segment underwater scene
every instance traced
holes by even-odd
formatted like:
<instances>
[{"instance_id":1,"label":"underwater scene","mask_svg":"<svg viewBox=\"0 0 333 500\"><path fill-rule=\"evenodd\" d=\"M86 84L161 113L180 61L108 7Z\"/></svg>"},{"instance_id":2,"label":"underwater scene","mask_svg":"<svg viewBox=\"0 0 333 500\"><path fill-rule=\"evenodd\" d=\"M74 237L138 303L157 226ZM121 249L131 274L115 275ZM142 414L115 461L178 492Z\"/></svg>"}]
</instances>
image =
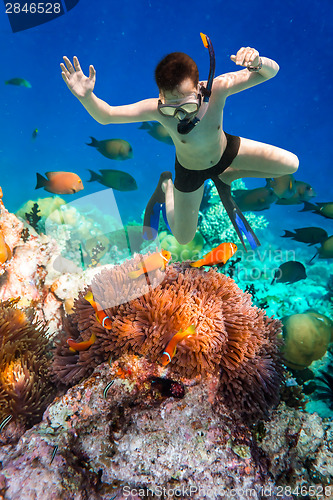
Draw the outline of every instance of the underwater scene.
<instances>
[{"instance_id":1,"label":"underwater scene","mask_svg":"<svg viewBox=\"0 0 333 500\"><path fill-rule=\"evenodd\" d=\"M333 499L333 300L332 79L331 75L333 3L329 2L260 0L189 2L61 0L46 2L4 2L0 17L1 63L0 222L0 500L89 500L192 499L196 500Z\"/></svg>"}]
</instances>

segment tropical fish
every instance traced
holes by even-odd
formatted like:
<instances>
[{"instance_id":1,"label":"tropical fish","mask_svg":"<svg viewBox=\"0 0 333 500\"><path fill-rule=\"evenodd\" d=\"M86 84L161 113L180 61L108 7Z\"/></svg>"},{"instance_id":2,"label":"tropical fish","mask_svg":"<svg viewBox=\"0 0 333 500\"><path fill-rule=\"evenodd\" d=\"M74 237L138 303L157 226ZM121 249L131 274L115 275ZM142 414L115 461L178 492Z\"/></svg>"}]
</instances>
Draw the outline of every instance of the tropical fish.
<instances>
[{"instance_id":1,"label":"tropical fish","mask_svg":"<svg viewBox=\"0 0 333 500\"><path fill-rule=\"evenodd\" d=\"M76 342L75 340L71 338L67 339L67 342L70 347L69 350L73 352L82 351L87 350L90 346L94 344L96 340L96 336L93 332L89 340L80 342Z\"/></svg>"},{"instance_id":2,"label":"tropical fish","mask_svg":"<svg viewBox=\"0 0 333 500\"><path fill-rule=\"evenodd\" d=\"M307 277L305 268L303 264L297 261L288 261L280 265L278 269L276 269L274 277L271 283L272 285L274 282L285 283L294 283L303 279Z\"/></svg>"},{"instance_id":3,"label":"tropical fish","mask_svg":"<svg viewBox=\"0 0 333 500\"><path fill-rule=\"evenodd\" d=\"M281 237L290 238L299 242L306 243L310 246L319 243L323 242L328 237L327 233L324 229L317 227L305 227L303 228L295 229L294 232L289 231L285 229L285 234Z\"/></svg>"},{"instance_id":4,"label":"tropical fish","mask_svg":"<svg viewBox=\"0 0 333 500\"><path fill-rule=\"evenodd\" d=\"M161 252L156 252L150 255L141 262L140 263L137 270L129 272L128 275L130 278L135 279L142 275L142 274L150 272L159 269L165 270L167 264L171 258L171 253L168 251L162 249Z\"/></svg>"},{"instance_id":5,"label":"tropical fish","mask_svg":"<svg viewBox=\"0 0 333 500\"><path fill-rule=\"evenodd\" d=\"M93 295L91 291L88 291L84 298L90 303L93 308L95 312L96 317L98 321L102 326L104 328L110 330L112 327L112 323L111 319L107 316L105 312L98 303L94 301Z\"/></svg>"},{"instance_id":6,"label":"tropical fish","mask_svg":"<svg viewBox=\"0 0 333 500\"><path fill-rule=\"evenodd\" d=\"M101 154L107 158L120 161L129 159L133 157L133 151L131 145L127 141L120 139L110 139L98 141L93 137L90 136L92 143L85 143L89 146L95 147Z\"/></svg>"},{"instance_id":7,"label":"tropical fish","mask_svg":"<svg viewBox=\"0 0 333 500\"><path fill-rule=\"evenodd\" d=\"M300 204L306 201L308 201L312 198L316 196L316 192L314 190L311 185L305 182L294 180L295 189L295 193L289 198L281 198L276 201L276 204L281 205L289 205Z\"/></svg>"},{"instance_id":8,"label":"tropical fish","mask_svg":"<svg viewBox=\"0 0 333 500\"><path fill-rule=\"evenodd\" d=\"M181 329L172 337L163 353L161 360L161 365L165 366L171 361L175 354L178 343L184 339L195 334L196 333L195 326L191 325L184 331Z\"/></svg>"},{"instance_id":9,"label":"tropical fish","mask_svg":"<svg viewBox=\"0 0 333 500\"><path fill-rule=\"evenodd\" d=\"M38 173L37 174L37 184L35 188L36 189L43 187L47 191L56 194L72 194L84 189L82 181L78 175L74 173L70 172L59 171L57 172L46 172L47 179Z\"/></svg>"},{"instance_id":10,"label":"tropical fish","mask_svg":"<svg viewBox=\"0 0 333 500\"><path fill-rule=\"evenodd\" d=\"M331 236L321 243L321 247L319 247L315 255L311 258L310 262L318 255L320 259L326 259L333 258L333 236Z\"/></svg>"},{"instance_id":11,"label":"tropical fish","mask_svg":"<svg viewBox=\"0 0 333 500\"><path fill-rule=\"evenodd\" d=\"M6 83L4 84L9 84L11 85L24 87L29 88L31 88L31 84L26 80L21 78L13 78L4 82Z\"/></svg>"},{"instance_id":12,"label":"tropical fish","mask_svg":"<svg viewBox=\"0 0 333 500\"><path fill-rule=\"evenodd\" d=\"M89 182L97 181L103 185L107 187L115 189L121 191L131 191L137 189L137 184L134 178L129 174L125 172L119 170L115 170L107 169L99 170L100 174L88 169L91 175Z\"/></svg>"},{"instance_id":13,"label":"tropical fish","mask_svg":"<svg viewBox=\"0 0 333 500\"><path fill-rule=\"evenodd\" d=\"M294 178L292 174L288 174L275 178L266 178L267 183L266 187L270 187L278 198L289 198L295 194L296 188Z\"/></svg>"},{"instance_id":14,"label":"tropical fish","mask_svg":"<svg viewBox=\"0 0 333 500\"><path fill-rule=\"evenodd\" d=\"M10 248L5 241L4 237L1 230L0 231L0 264L4 264L7 260L11 259L12 255L12 252Z\"/></svg>"},{"instance_id":15,"label":"tropical fish","mask_svg":"<svg viewBox=\"0 0 333 500\"><path fill-rule=\"evenodd\" d=\"M328 258L333 258L333 236L331 236L325 240L322 244L318 251L319 258L323 258L321 259Z\"/></svg>"},{"instance_id":16,"label":"tropical fish","mask_svg":"<svg viewBox=\"0 0 333 500\"><path fill-rule=\"evenodd\" d=\"M311 211L326 218L328 218L332 219L333 217L333 202L329 202L319 203L313 204L308 202L304 202L304 206L302 210L300 210L300 212L309 211Z\"/></svg>"},{"instance_id":17,"label":"tropical fish","mask_svg":"<svg viewBox=\"0 0 333 500\"><path fill-rule=\"evenodd\" d=\"M234 254L237 250L237 245L228 241L227 243L223 243L209 252L203 256L203 258L189 264L193 267L197 267L208 266L219 264L225 264Z\"/></svg>"},{"instance_id":18,"label":"tropical fish","mask_svg":"<svg viewBox=\"0 0 333 500\"><path fill-rule=\"evenodd\" d=\"M0 432L2 431L4 427L8 424L13 417L12 415L8 415L8 416L4 418L0 424Z\"/></svg>"},{"instance_id":19,"label":"tropical fish","mask_svg":"<svg viewBox=\"0 0 333 500\"><path fill-rule=\"evenodd\" d=\"M239 208L242 212L251 211L261 211L270 208L270 205L276 201L277 197L273 190L267 186L253 189L241 189L232 191L232 196Z\"/></svg>"},{"instance_id":20,"label":"tropical fish","mask_svg":"<svg viewBox=\"0 0 333 500\"><path fill-rule=\"evenodd\" d=\"M58 445L55 445L53 449L52 456L51 455L50 465L51 465L54 459L58 449Z\"/></svg>"},{"instance_id":21,"label":"tropical fish","mask_svg":"<svg viewBox=\"0 0 333 500\"><path fill-rule=\"evenodd\" d=\"M109 390L114 383L114 380L113 380L109 382L106 386L103 391L103 396L105 400L107 398L107 394Z\"/></svg>"},{"instance_id":22,"label":"tropical fish","mask_svg":"<svg viewBox=\"0 0 333 500\"><path fill-rule=\"evenodd\" d=\"M174 145L173 141L167 130L166 130L164 126L157 122L143 122L139 129L145 130L154 138L166 144L170 145Z\"/></svg>"},{"instance_id":23,"label":"tropical fish","mask_svg":"<svg viewBox=\"0 0 333 500\"><path fill-rule=\"evenodd\" d=\"M36 138L38 134L38 129L34 129L32 133L32 138L33 140L36 139Z\"/></svg>"}]
</instances>

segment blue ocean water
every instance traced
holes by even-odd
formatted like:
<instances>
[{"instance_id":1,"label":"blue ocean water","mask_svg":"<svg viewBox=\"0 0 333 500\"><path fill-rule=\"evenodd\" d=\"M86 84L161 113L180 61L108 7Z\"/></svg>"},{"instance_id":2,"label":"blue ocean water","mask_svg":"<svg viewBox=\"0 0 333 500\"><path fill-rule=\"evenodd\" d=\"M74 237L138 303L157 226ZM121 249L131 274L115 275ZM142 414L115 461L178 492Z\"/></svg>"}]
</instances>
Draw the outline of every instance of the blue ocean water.
<instances>
[{"instance_id":1,"label":"blue ocean water","mask_svg":"<svg viewBox=\"0 0 333 500\"><path fill-rule=\"evenodd\" d=\"M138 190L130 193L114 192L123 221L133 217L138 221L162 170L173 169L174 148L155 140L136 124L103 126L94 121L69 91L62 79L59 66L63 55L78 56L84 73L92 63L97 71L95 94L112 105L126 104L157 95L157 88L153 78L155 66L162 57L172 51L185 51L197 62L202 80L207 77L209 66L208 56L199 36L200 31L208 34L213 42L216 55L216 75L237 69L229 57L242 46L254 46L262 54L277 61L281 70L273 80L231 97L227 100L224 117L224 129L230 133L273 144L298 154L301 163L296 178L311 183L317 192L317 201L332 200L332 177L331 118L332 100L331 57L333 44L331 24L333 5L327 0L317 4L309 0L297 0L290 2L256 0L252 2L223 0L180 2L171 0L166 4L152 0L113 2L80 0L76 7L61 17L40 26L13 34L3 7L0 17L0 35L2 51L0 84L1 130L0 153L1 184L6 207L14 212L27 200L51 195L43 190L35 191L36 173L61 170L76 172L82 179L86 189L75 195L63 195L66 202L104 188L98 183L88 183L88 169L94 170L112 168L124 170L137 178ZM91 135L98 139L121 138L130 142L134 152L133 158L123 162L112 161L85 145ZM304 225L295 207L276 207L264 214L278 227L281 219L288 219L296 228ZM15 77L25 78L32 84L31 89L4 84L5 80ZM265 180L251 179L246 183L250 187L262 186ZM31 134L36 127L39 131L36 140L32 141ZM324 221L329 234L331 221Z\"/></svg>"}]
</instances>

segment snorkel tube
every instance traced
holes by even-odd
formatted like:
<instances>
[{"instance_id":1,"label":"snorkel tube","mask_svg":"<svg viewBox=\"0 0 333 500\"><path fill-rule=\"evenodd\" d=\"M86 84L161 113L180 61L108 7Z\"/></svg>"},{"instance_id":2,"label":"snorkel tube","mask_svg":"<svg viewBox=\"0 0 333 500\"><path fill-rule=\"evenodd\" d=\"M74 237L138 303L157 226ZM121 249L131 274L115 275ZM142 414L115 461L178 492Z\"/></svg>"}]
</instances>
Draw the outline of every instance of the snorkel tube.
<instances>
[{"instance_id":1,"label":"snorkel tube","mask_svg":"<svg viewBox=\"0 0 333 500\"><path fill-rule=\"evenodd\" d=\"M215 73L215 56L213 46L210 39L206 34L200 33L201 38L204 45L209 50L210 62L210 67L209 74L206 87L201 87L201 91L203 95L203 101L197 114L192 120L181 120L178 125L177 129L178 133L183 134L187 134L198 124L205 114L208 108L209 100L211 93L212 86Z\"/></svg>"}]
</instances>

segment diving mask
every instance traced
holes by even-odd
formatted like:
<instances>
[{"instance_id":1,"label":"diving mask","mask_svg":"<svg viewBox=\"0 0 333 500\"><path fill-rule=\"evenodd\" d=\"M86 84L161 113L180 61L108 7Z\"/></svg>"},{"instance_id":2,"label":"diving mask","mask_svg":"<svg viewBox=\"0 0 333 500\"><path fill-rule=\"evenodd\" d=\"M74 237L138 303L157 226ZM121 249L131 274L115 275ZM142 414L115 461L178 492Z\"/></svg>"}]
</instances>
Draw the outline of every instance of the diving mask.
<instances>
[{"instance_id":1,"label":"diving mask","mask_svg":"<svg viewBox=\"0 0 333 500\"><path fill-rule=\"evenodd\" d=\"M180 100L179 99L175 100L176 104L172 104L169 102L164 105L159 98L158 105L158 110L161 115L168 117L175 117L181 120L189 120L197 114L201 104L201 94L200 92L194 93Z\"/></svg>"}]
</instances>

